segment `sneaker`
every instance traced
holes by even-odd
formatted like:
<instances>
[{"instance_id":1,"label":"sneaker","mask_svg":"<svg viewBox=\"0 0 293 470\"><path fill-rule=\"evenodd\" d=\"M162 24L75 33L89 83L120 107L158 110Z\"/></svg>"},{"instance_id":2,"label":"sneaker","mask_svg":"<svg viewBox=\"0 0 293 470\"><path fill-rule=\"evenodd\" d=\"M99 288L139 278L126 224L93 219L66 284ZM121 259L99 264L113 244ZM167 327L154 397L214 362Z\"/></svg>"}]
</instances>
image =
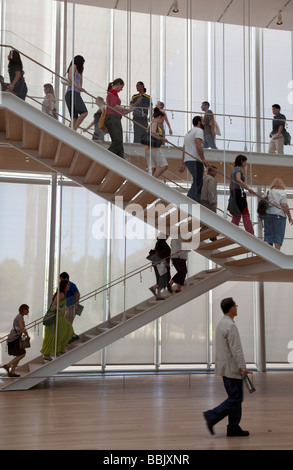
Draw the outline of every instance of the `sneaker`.
<instances>
[{"instance_id":1,"label":"sneaker","mask_svg":"<svg viewBox=\"0 0 293 470\"><path fill-rule=\"evenodd\" d=\"M20 377L20 375L13 373L9 372L8 375L10 377L14 377L15 378Z\"/></svg>"}]
</instances>

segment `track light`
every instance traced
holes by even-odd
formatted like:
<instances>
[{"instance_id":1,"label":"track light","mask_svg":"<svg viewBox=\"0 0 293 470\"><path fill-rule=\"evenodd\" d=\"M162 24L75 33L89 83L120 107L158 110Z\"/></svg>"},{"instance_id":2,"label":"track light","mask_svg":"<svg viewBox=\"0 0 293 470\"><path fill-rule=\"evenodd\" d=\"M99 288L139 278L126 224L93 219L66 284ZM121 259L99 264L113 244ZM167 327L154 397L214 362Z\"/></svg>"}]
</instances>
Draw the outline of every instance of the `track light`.
<instances>
[{"instance_id":1,"label":"track light","mask_svg":"<svg viewBox=\"0 0 293 470\"><path fill-rule=\"evenodd\" d=\"M173 10L171 10L175 13L178 13L179 11L178 5L178 1L176 0L175 0L173 6Z\"/></svg>"},{"instance_id":2,"label":"track light","mask_svg":"<svg viewBox=\"0 0 293 470\"><path fill-rule=\"evenodd\" d=\"M278 25L282 25L283 23L282 18L282 14L281 9L278 13L277 20L276 24Z\"/></svg>"}]
</instances>

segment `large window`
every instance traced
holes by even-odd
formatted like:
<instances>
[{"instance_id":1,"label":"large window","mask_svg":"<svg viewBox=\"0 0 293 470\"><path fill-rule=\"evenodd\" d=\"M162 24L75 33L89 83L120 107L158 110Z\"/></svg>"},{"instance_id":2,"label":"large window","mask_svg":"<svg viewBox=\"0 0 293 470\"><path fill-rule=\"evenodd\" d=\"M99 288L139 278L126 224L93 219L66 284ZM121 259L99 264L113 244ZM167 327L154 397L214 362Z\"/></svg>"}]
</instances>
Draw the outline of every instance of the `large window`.
<instances>
[{"instance_id":1,"label":"large window","mask_svg":"<svg viewBox=\"0 0 293 470\"><path fill-rule=\"evenodd\" d=\"M126 84L120 97L126 106L135 92L137 81L143 81L154 105L158 100L164 101L173 132L171 143L182 145L184 135L190 129L193 115L201 113L201 101L209 100L222 132L217 141L219 148L226 151L245 152L252 162L255 149L267 152L272 115L271 105L278 102L292 127L292 103L290 99L292 72L292 51L291 32L206 22L184 18L165 17L75 4L75 25L73 25L73 3L48 0L3 0L0 4L4 6L2 39L7 43L49 68L64 72L72 59L72 53L83 55L85 59L84 86L90 95L84 95L89 113L84 127L92 121L96 107L93 96L105 96L109 81L121 76ZM82 362L109 365L206 364L213 359L213 331L221 314L219 301L226 296L233 296L239 305L238 323L247 360L254 362L255 341L254 326L256 310L253 283L233 282L219 287L110 346L103 358L100 352ZM3 335L9 331L12 320L22 302L30 304L31 317L36 318L46 306L47 292L50 213L50 184L41 177L33 182L7 180L0 185L1 208L0 263L2 316L0 329ZM112 233L115 228L112 206L86 190L67 183L58 189L58 200L55 248L55 288L59 269L67 271L83 295L142 266L154 240L97 237L94 228L100 213L98 205L104 206L106 230ZM111 289L87 301L84 312L74 325L79 332L144 300L150 294L148 289L154 280L154 271L146 270ZM265 284L267 356L270 362L287 362L287 345L290 339L290 284ZM63 101L65 88L49 73L24 57L25 76L31 96L43 96L43 83L52 82L59 91L59 99ZM189 256L190 275L209 267L209 263L196 252ZM292 227L288 227L283 252L289 255L292 251ZM125 140L132 142L132 124L123 117ZM41 337L36 330L30 355L39 352ZM7 79L7 48L1 52L1 70ZM255 205L249 200L253 221L257 222ZM123 212L121 226L127 232L127 218ZM219 196L219 207L224 211L226 201ZM292 155L292 145L284 151ZM247 181L252 182L251 167Z\"/></svg>"}]
</instances>

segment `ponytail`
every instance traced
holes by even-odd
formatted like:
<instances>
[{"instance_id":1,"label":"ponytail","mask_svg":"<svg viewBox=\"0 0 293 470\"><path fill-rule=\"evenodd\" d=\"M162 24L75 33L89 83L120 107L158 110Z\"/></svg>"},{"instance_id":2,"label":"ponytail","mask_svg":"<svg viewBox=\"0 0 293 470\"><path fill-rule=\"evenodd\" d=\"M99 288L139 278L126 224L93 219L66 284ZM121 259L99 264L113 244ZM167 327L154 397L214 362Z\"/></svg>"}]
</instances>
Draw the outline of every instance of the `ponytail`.
<instances>
[{"instance_id":1,"label":"ponytail","mask_svg":"<svg viewBox=\"0 0 293 470\"><path fill-rule=\"evenodd\" d=\"M120 78L115 79L113 82L111 82L109 83L107 91L109 92L115 85L119 84L124 85L124 81Z\"/></svg>"},{"instance_id":2,"label":"ponytail","mask_svg":"<svg viewBox=\"0 0 293 470\"><path fill-rule=\"evenodd\" d=\"M113 82L110 82L108 85L107 91L109 92L112 88L113 86Z\"/></svg>"}]
</instances>

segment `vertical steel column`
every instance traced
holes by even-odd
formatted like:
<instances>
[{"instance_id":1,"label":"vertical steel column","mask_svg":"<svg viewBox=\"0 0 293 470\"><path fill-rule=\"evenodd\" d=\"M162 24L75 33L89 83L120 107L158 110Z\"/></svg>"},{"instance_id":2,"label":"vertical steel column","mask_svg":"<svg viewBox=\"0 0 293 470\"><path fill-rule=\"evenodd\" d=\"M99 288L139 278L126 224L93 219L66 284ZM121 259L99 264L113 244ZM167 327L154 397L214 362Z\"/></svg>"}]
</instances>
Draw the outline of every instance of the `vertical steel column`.
<instances>
[{"instance_id":1,"label":"vertical steel column","mask_svg":"<svg viewBox=\"0 0 293 470\"><path fill-rule=\"evenodd\" d=\"M259 28L255 28L255 78L254 82L255 86L254 94L255 98L255 105L256 117L254 125L256 142L257 142L256 146L256 150L259 154L261 151L261 93L261 63L260 40L260 32Z\"/></svg>"},{"instance_id":2,"label":"vertical steel column","mask_svg":"<svg viewBox=\"0 0 293 470\"><path fill-rule=\"evenodd\" d=\"M74 109L74 65L75 45L75 0L73 0L72 3L72 9L73 7L72 16L72 72L71 89L72 87L71 96L71 126L73 129Z\"/></svg>"},{"instance_id":3,"label":"vertical steel column","mask_svg":"<svg viewBox=\"0 0 293 470\"><path fill-rule=\"evenodd\" d=\"M0 0L1 17L0 18L0 40L1 44L5 44L5 26L6 6L6 0ZM4 77L5 72L4 70L5 56L6 52L6 48L1 48L0 53L0 74Z\"/></svg>"},{"instance_id":4,"label":"vertical steel column","mask_svg":"<svg viewBox=\"0 0 293 470\"><path fill-rule=\"evenodd\" d=\"M254 290L254 322L255 354L255 360L256 366L258 371L262 372L266 372L266 353L265 330L265 313L264 290L264 282L256 282L253 284ZM256 235L258 238L262 238L263 232L262 225L260 222L256 227ZM255 205L257 204L258 199L252 198ZM259 188L258 192L261 196L261 191Z\"/></svg>"},{"instance_id":5,"label":"vertical steel column","mask_svg":"<svg viewBox=\"0 0 293 470\"><path fill-rule=\"evenodd\" d=\"M48 272L48 276L47 309L49 305L50 305L53 293L54 281L54 276L55 254L55 246L56 224L57 198L57 175L55 172L51 177L51 184L50 207L50 222L49 245L49 251Z\"/></svg>"},{"instance_id":6,"label":"vertical steel column","mask_svg":"<svg viewBox=\"0 0 293 470\"><path fill-rule=\"evenodd\" d=\"M59 75L60 73L60 61L61 55L60 51L61 39L61 4L60 2L56 2L56 10L55 15L56 13L55 22L56 27L55 32L55 66L55 70ZM60 113L60 108L59 104L61 97L60 88L60 81L58 77L54 76L54 86L55 94L57 101L58 105L57 112Z\"/></svg>"}]
</instances>

